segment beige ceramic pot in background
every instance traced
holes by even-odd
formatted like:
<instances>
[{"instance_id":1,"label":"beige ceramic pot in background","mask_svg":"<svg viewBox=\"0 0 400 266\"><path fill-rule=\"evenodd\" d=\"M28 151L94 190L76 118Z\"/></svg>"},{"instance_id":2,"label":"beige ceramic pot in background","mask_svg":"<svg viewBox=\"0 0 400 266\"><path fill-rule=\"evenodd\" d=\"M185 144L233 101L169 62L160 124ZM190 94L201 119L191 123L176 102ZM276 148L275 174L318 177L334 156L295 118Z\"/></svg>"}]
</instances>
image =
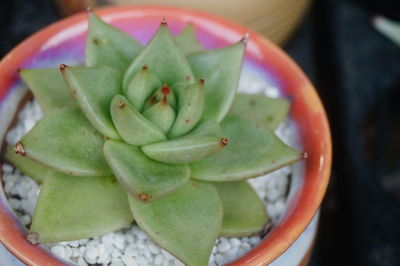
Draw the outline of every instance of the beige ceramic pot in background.
<instances>
[{"instance_id":1,"label":"beige ceramic pot in background","mask_svg":"<svg viewBox=\"0 0 400 266\"><path fill-rule=\"evenodd\" d=\"M145 0L55 0L59 7L61 12L66 15L82 10L89 6L93 7L112 4L130 4L161 5L197 9L218 15L234 21L246 26L264 35L270 40L278 44L284 43L291 35L303 17L307 8L312 0L216 0Z\"/></svg>"}]
</instances>

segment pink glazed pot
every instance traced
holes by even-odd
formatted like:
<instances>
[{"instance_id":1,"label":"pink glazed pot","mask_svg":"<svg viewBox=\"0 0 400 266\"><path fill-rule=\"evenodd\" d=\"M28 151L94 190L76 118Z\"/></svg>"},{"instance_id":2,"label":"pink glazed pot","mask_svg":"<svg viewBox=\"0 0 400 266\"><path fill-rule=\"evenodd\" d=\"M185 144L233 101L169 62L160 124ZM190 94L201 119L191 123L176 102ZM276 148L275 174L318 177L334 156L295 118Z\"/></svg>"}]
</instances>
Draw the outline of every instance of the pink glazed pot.
<instances>
[{"instance_id":1,"label":"pink glazed pot","mask_svg":"<svg viewBox=\"0 0 400 266\"><path fill-rule=\"evenodd\" d=\"M247 48L244 67L256 72L275 86L287 97L292 99L291 118L296 124L301 145L308 157L302 161L302 172L295 186L291 186L287 209L283 216L263 240L262 242L230 265L265 265L272 262L288 249L306 228L318 210L325 193L330 173L331 161L331 141L328 123L324 109L314 88L302 71L282 50L260 35L244 27L215 16L192 10L151 6L117 6L98 10L96 13L115 26L129 33L145 44L155 31L162 17L166 17L173 33L179 32L186 22L192 22L197 30L198 38L205 48L214 48L224 46L238 40L246 33L250 33L250 39ZM4 147L4 137L16 114L18 107L27 91L21 87L17 69L24 68L53 67L72 61L84 61L84 45L87 27L86 14L81 13L62 20L49 26L30 37L6 55L0 63L0 139ZM28 265L65 265L45 249L31 244L25 240L26 230L10 209L4 191L0 188L0 241L12 254Z\"/></svg>"}]
</instances>

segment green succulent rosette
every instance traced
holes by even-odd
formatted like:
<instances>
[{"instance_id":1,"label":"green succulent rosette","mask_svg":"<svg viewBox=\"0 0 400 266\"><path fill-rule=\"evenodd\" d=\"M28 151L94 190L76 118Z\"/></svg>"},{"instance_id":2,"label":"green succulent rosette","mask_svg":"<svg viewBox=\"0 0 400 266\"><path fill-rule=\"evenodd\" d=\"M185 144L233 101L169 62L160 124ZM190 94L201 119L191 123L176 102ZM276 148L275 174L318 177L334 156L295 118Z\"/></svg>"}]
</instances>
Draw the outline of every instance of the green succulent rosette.
<instances>
[{"instance_id":1,"label":"green succulent rosette","mask_svg":"<svg viewBox=\"0 0 400 266\"><path fill-rule=\"evenodd\" d=\"M172 36L166 22L162 21L155 35L144 47L130 36L106 23L93 13L89 13L89 27L86 45L86 66L71 66L61 65L59 69L23 69L21 75L43 110L44 116L24 138L7 150L6 157L23 172L42 185L30 230L29 241L38 242L69 241L97 236L121 228L135 221L149 236L152 240L188 265L207 265L215 241L218 236L245 236L261 232L268 218L263 204L246 180L267 173L296 161L300 158L299 152L287 146L272 132L287 113L290 105L284 99L271 99L264 96L236 94L237 87L247 41L247 37L227 47L204 51L196 39L193 26L189 25L177 36Z\"/></svg>"}]
</instances>

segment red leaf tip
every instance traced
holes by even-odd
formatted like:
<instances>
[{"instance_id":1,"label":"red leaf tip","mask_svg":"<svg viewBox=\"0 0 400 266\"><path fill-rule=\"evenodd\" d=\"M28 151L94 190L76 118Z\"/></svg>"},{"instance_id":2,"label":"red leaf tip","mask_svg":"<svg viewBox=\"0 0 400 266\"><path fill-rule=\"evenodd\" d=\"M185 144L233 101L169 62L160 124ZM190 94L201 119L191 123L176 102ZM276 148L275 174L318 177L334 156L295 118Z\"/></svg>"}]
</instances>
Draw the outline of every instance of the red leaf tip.
<instances>
[{"instance_id":1,"label":"red leaf tip","mask_svg":"<svg viewBox=\"0 0 400 266\"><path fill-rule=\"evenodd\" d=\"M37 244L39 243L39 234L35 232L32 232L28 234L26 238L26 240L32 244L36 245Z\"/></svg>"},{"instance_id":2,"label":"red leaf tip","mask_svg":"<svg viewBox=\"0 0 400 266\"><path fill-rule=\"evenodd\" d=\"M148 194L144 193L139 193L138 196L139 200L144 202L148 200L150 198Z\"/></svg>"},{"instance_id":3,"label":"red leaf tip","mask_svg":"<svg viewBox=\"0 0 400 266\"><path fill-rule=\"evenodd\" d=\"M248 41L250 36L249 33L246 33L242 38L240 41L241 42L245 45L247 45Z\"/></svg>"},{"instance_id":4,"label":"red leaf tip","mask_svg":"<svg viewBox=\"0 0 400 266\"><path fill-rule=\"evenodd\" d=\"M121 108L123 108L125 106L125 102L121 101L118 103L118 107Z\"/></svg>"},{"instance_id":5,"label":"red leaf tip","mask_svg":"<svg viewBox=\"0 0 400 266\"><path fill-rule=\"evenodd\" d=\"M221 138L220 143L224 146L228 145L229 141L227 138Z\"/></svg>"},{"instance_id":6,"label":"red leaf tip","mask_svg":"<svg viewBox=\"0 0 400 266\"><path fill-rule=\"evenodd\" d=\"M25 149L24 151L24 146L21 142L17 142L14 147L15 153L19 155L25 156L26 154Z\"/></svg>"},{"instance_id":7,"label":"red leaf tip","mask_svg":"<svg viewBox=\"0 0 400 266\"><path fill-rule=\"evenodd\" d=\"M162 88L161 87L161 92L165 95L167 95L171 93L171 91L170 87L165 84L164 84Z\"/></svg>"}]
</instances>

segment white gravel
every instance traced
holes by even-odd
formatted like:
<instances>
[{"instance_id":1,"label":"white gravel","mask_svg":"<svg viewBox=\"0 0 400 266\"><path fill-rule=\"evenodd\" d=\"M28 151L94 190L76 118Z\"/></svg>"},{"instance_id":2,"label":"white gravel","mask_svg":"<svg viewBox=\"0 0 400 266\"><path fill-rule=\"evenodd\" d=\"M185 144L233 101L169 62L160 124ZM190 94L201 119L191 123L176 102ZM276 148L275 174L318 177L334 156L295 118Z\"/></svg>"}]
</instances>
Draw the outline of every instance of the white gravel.
<instances>
[{"instance_id":1,"label":"white gravel","mask_svg":"<svg viewBox=\"0 0 400 266\"><path fill-rule=\"evenodd\" d=\"M63 259L81 266L91 264L118 266L151 265L183 265L167 252L160 248L149 239L135 224L114 232L98 237L76 241L45 244L54 254ZM14 169L11 165L3 164L2 168L4 181L4 189L10 205L22 222L29 228L40 188L36 183L26 176L22 175L18 169ZM273 224L277 222L284 211L286 206L286 196L289 184L290 167L286 167L267 175L249 180L249 182L255 189L264 203ZM258 235L253 237L231 238L221 237L217 239L210 258L209 266L222 265L242 256L262 240ZM42 113L37 103L33 101L28 103L19 114L17 125L7 133L6 141L9 145L13 145L27 132L32 128L36 121L42 117ZM250 93L263 93L271 97L279 97L279 92L276 88L271 86L256 73L249 71L243 71L238 91ZM293 144L296 140L292 123L287 121L277 129L277 133L286 143Z\"/></svg>"}]
</instances>

